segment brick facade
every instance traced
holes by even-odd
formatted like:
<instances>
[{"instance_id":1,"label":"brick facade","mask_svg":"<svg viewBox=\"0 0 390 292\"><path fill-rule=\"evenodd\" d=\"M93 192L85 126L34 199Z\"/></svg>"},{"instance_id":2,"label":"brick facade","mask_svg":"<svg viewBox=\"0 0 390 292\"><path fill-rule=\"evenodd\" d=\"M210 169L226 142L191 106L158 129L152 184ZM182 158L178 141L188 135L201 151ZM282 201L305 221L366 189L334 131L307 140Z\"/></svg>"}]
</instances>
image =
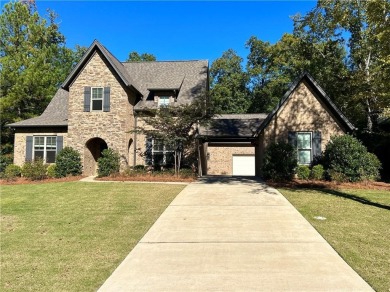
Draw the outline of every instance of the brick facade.
<instances>
[{"instance_id":1,"label":"brick facade","mask_svg":"<svg viewBox=\"0 0 390 292\"><path fill-rule=\"evenodd\" d=\"M231 145L217 146L210 146L210 144L207 148L207 155L206 153L207 161L207 175L233 175L233 155L245 154L250 155L255 155L255 148L252 146L239 146L241 147Z\"/></svg>"}]
</instances>

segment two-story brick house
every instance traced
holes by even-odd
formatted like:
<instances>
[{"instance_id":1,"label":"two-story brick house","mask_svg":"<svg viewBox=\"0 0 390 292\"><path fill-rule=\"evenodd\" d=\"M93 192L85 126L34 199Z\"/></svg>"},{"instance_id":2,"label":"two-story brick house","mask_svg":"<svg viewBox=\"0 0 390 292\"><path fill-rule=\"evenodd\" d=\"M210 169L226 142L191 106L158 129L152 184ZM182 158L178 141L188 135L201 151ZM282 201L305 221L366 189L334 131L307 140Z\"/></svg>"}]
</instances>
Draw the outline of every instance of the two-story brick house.
<instances>
[{"instance_id":1,"label":"two-story brick house","mask_svg":"<svg viewBox=\"0 0 390 292\"><path fill-rule=\"evenodd\" d=\"M137 154L137 150L143 150L145 146L145 137L131 132L136 127L140 113L146 110L169 104L173 106L187 103L206 91L208 84L208 61L144 62L135 62L121 63L102 45L95 40L81 60L61 86L42 115L38 117L8 125L15 129L14 163L20 165L26 161L41 157L48 163L55 162L55 155L66 145L73 147L81 154L84 174L89 175L96 173L96 162L100 155L102 150L108 147L120 152L122 166L144 164L144 159Z\"/></svg>"},{"instance_id":2,"label":"two-story brick house","mask_svg":"<svg viewBox=\"0 0 390 292\"><path fill-rule=\"evenodd\" d=\"M71 146L81 154L84 175L96 174L97 162L102 150L109 147L120 153L122 167L146 164L155 159L166 160L170 152L163 145L133 131L142 122L142 115L149 110L168 105L172 106L190 103L208 90L208 61L138 62L119 62L99 41L94 41L81 60L63 83L42 115L37 117L8 125L15 129L14 163L20 165L26 161L41 157L47 163L55 163L55 156L65 146ZM304 73L289 89L273 112L268 114L228 115L216 116L211 124L206 128L199 127L198 139L199 167L201 174L252 175L259 175L265 147L271 142L281 139L288 140L297 147L300 163L310 163L314 156L320 153L332 135L354 130L353 126L340 112L310 75ZM151 157L141 157L138 152L144 152L147 143L152 143Z\"/></svg>"}]
</instances>

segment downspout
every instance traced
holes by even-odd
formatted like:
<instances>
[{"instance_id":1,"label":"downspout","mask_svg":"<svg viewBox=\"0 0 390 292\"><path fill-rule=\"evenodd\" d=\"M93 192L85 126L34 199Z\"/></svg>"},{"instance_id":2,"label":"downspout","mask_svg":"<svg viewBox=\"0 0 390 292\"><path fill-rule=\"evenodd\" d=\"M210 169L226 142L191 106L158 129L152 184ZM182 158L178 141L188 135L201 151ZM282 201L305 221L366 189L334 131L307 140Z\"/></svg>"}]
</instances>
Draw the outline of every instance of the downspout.
<instances>
[{"instance_id":1,"label":"downspout","mask_svg":"<svg viewBox=\"0 0 390 292\"><path fill-rule=\"evenodd\" d=\"M136 156L137 152L136 154L137 148L137 132L136 134L137 126L137 118L138 118L135 114L135 112L133 112L134 118L135 119L134 124L134 130L135 128L134 135L134 140L133 138L134 142L133 163L133 167L135 167L136 163Z\"/></svg>"}]
</instances>

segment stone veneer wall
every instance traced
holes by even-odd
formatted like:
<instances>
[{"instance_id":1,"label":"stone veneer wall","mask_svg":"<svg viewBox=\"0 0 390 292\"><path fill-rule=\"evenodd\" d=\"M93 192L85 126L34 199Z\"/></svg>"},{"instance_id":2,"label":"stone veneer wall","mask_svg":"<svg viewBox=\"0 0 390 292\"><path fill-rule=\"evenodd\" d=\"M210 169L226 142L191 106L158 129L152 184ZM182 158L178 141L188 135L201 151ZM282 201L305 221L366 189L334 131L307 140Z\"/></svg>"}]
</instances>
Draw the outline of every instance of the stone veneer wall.
<instances>
[{"instance_id":1,"label":"stone veneer wall","mask_svg":"<svg viewBox=\"0 0 390 292\"><path fill-rule=\"evenodd\" d=\"M133 108L136 98L134 93L125 90L109 66L100 54L96 52L95 53L71 85L69 91L69 99L68 136L67 143L80 152L83 164L87 153L86 143L93 138L101 138L106 142L108 147L118 151L121 156L121 168L124 169L127 164L132 165L133 151L133 134L128 132L134 128L134 121ZM110 112L99 111L84 112L84 86L97 87L110 87Z\"/></svg>"},{"instance_id":2,"label":"stone veneer wall","mask_svg":"<svg viewBox=\"0 0 390 292\"><path fill-rule=\"evenodd\" d=\"M233 155L239 154L243 154L254 155L255 153L255 147L251 146L243 146L239 147L226 145L227 146L211 146L209 145L207 149L208 156L207 165L207 175L233 175Z\"/></svg>"},{"instance_id":3,"label":"stone veneer wall","mask_svg":"<svg viewBox=\"0 0 390 292\"><path fill-rule=\"evenodd\" d=\"M26 155L26 136L64 136L64 142L63 147L67 146L67 136L66 129L62 128L27 128L21 129L17 128L15 133L14 156L14 164L21 166L25 163Z\"/></svg>"}]
</instances>

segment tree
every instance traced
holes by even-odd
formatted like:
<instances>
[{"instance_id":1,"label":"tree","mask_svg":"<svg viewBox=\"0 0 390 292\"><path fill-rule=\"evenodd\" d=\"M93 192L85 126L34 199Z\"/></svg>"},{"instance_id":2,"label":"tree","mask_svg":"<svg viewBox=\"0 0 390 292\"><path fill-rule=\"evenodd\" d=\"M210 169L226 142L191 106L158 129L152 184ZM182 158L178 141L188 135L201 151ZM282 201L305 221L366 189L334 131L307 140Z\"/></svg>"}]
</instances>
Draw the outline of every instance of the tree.
<instances>
[{"instance_id":1,"label":"tree","mask_svg":"<svg viewBox=\"0 0 390 292\"><path fill-rule=\"evenodd\" d=\"M389 33L390 3L386 0L378 0L366 1L356 0L352 1L330 0L318 1L316 7L304 16L295 16L295 31L315 43L331 40L345 47L347 52L346 64L348 68L348 74L345 79L348 84L350 93L348 97L349 104L355 106L360 116L360 120L365 120L365 127L368 132L375 130L377 118L383 109L390 106L390 80L389 43L388 39Z\"/></svg>"},{"instance_id":2,"label":"tree","mask_svg":"<svg viewBox=\"0 0 390 292\"><path fill-rule=\"evenodd\" d=\"M138 52L132 51L134 52L130 52L129 55L128 59L125 61L129 62L133 62L148 61L156 61L156 57L152 54L146 53L139 54Z\"/></svg>"},{"instance_id":3,"label":"tree","mask_svg":"<svg viewBox=\"0 0 390 292\"><path fill-rule=\"evenodd\" d=\"M207 106L207 99L206 94L202 94L189 104L176 106L172 105L161 107L153 112L151 116L143 116L142 119L146 124L143 126L139 126L134 132L145 135L147 137L151 137L160 141L165 145L169 145L174 148L175 166L175 173L178 174L180 170L182 158L189 158L194 156L195 147L194 147L196 131L195 130L196 125L203 125L208 123L211 118ZM147 153L143 153L145 156Z\"/></svg>"},{"instance_id":4,"label":"tree","mask_svg":"<svg viewBox=\"0 0 390 292\"><path fill-rule=\"evenodd\" d=\"M248 75L243 70L242 64L243 59L237 55L238 54L231 49L223 53L221 57L213 62L210 69L210 94L214 107L215 113L221 114L224 113L246 113L251 102L250 97L250 93L247 88L247 84L249 80Z\"/></svg>"},{"instance_id":5,"label":"tree","mask_svg":"<svg viewBox=\"0 0 390 292\"><path fill-rule=\"evenodd\" d=\"M53 11L49 11L47 19L38 15L34 1L16 2L12 1L6 4L0 16L0 58L1 62L0 73L0 108L2 113L1 126L1 132L2 148L13 143L12 132L4 125L17 121L33 117L42 113L62 81L65 79L76 61L77 54L65 47L65 37L61 34L55 21L57 16Z\"/></svg>"},{"instance_id":6,"label":"tree","mask_svg":"<svg viewBox=\"0 0 390 292\"><path fill-rule=\"evenodd\" d=\"M273 45L267 42L263 42L255 37L251 37L246 45L250 52L248 56L247 70L250 76L253 102L250 108L251 112L270 112L284 94L291 82L304 72L309 72L326 90L329 95L346 96L343 92L345 86L341 86L342 81L339 77L345 75L346 68L343 62L345 55L344 49L331 41L326 41L317 43L313 43L297 34L284 34L280 40Z\"/></svg>"}]
</instances>

